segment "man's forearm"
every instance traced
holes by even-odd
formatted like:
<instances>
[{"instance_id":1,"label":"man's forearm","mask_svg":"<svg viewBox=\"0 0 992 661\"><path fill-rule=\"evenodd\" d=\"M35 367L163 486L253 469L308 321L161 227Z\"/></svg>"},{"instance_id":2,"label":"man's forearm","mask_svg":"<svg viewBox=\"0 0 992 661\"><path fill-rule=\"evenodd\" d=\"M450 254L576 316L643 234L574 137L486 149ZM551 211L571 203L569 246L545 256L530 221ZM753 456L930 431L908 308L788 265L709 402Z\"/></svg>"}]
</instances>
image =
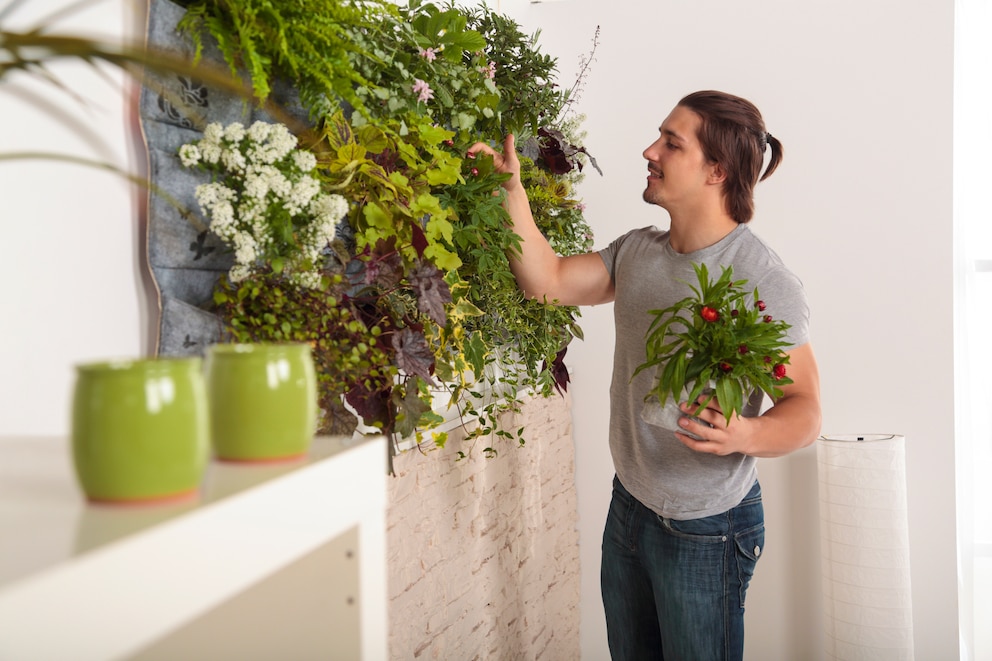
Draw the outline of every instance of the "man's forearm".
<instances>
[{"instance_id":1,"label":"man's forearm","mask_svg":"<svg viewBox=\"0 0 992 661\"><path fill-rule=\"evenodd\" d=\"M821 415L819 403L816 398L805 394L798 394L781 400L761 416L752 419L755 424L750 442L744 453L750 456L761 457L779 457L809 445L818 437L821 429Z\"/></svg>"},{"instance_id":2,"label":"man's forearm","mask_svg":"<svg viewBox=\"0 0 992 661\"><path fill-rule=\"evenodd\" d=\"M518 285L528 298L554 300L556 276L558 268L559 257L536 226L525 190L521 187L511 191L507 191L505 207L511 219L515 233L521 237L520 253L509 254L511 269L517 280Z\"/></svg>"}]
</instances>

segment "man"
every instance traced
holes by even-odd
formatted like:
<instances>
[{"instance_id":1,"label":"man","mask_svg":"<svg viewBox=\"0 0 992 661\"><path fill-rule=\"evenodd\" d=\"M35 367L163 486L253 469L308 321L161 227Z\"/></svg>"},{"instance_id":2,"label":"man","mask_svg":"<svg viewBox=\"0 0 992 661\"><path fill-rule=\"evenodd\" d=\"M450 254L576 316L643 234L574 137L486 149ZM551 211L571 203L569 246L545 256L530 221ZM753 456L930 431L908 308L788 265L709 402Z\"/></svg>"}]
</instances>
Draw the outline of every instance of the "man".
<instances>
[{"instance_id":1,"label":"man","mask_svg":"<svg viewBox=\"0 0 992 661\"><path fill-rule=\"evenodd\" d=\"M616 340L611 398L610 448L616 471L612 501L604 534L601 580L611 654L615 660L699 660L740 659L743 654L744 595L764 542L763 511L754 458L779 456L810 444L818 435L821 421L818 371L808 334L808 307L801 283L747 226L753 214L753 187L776 169L782 157L782 143L767 133L760 113L749 101L724 93L707 91L685 96L662 123L659 138L643 152L648 171L644 200L669 212L670 230L643 228L626 233L600 252L568 257L557 256L535 226L520 177L513 136L507 136L502 154L480 143L471 150L491 154L498 169L513 176L505 183L506 207L522 240L522 251L511 263L520 288L529 296L566 305L615 304ZM742 415L727 422L716 400L700 411L696 401L679 406L703 422L682 418L679 426L702 440L645 423L639 415L654 375L633 372L645 359L645 334L652 319L647 311L666 307L690 294L687 282L696 282L692 263L706 263L711 273L732 264L735 279L747 279L775 309L775 317L790 323L789 375L793 381L763 414L755 397ZM764 153L770 148L770 159L763 175Z\"/></svg>"}]
</instances>

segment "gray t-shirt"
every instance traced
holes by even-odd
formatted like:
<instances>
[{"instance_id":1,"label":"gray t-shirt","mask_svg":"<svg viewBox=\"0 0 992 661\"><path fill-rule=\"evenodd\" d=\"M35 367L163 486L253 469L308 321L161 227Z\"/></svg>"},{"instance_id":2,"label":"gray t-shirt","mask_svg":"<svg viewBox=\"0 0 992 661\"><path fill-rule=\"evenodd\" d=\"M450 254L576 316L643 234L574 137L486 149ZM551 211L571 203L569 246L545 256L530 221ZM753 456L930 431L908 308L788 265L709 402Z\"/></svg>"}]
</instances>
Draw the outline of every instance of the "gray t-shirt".
<instances>
[{"instance_id":1,"label":"gray t-shirt","mask_svg":"<svg viewBox=\"0 0 992 661\"><path fill-rule=\"evenodd\" d=\"M646 360L646 334L653 318L649 310L666 308L692 293L687 283L698 283L692 263L706 263L712 279L718 277L724 266L733 265L735 280L746 279L749 292L756 287L770 314L791 324L788 340L793 347L808 343L809 311L803 286L778 257L747 225L740 225L718 243L693 253L679 254L670 245L668 232L651 227L630 231L599 252L615 284L616 341L611 392L610 447L618 479L633 496L660 516L677 520L699 518L721 513L737 505L750 489L757 475L755 459L741 454L719 456L693 451L677 440L673 432L643 422L639 414L655 377L653 370L645 370L632 379L633 371ZM753 397L743 415L754 416L760 413L761 397Z\"/></svg>"}]
</instances>

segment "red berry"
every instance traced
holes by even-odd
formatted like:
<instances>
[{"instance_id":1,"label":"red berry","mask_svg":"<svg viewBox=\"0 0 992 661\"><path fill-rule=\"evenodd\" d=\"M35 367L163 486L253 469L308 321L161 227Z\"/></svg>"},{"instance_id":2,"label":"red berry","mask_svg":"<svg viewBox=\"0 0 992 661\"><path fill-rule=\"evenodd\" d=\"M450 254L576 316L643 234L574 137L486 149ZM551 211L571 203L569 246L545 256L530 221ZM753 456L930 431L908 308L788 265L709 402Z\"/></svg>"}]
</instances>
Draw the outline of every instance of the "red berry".
<instances>
[{"instance_id":1,"label":"red berry","mask_svg":"<svg viewBox=\"0 0 992 661\"><path fill-rule=\"evenodd\" d=\"M769 323L773 321L773 317L770 315L765 315L763 319L763 320L765 323Z\"/></svg>"},{"instance_id":2,"label":"red berry","mask_svg":"<svg viewBox=\"0 0 992 661\"><path fill-rule=\"evenodd\" d=\"M719 363L719 368L724 372L730 372L732 369L732 365L728 363L724 362Z\"/></svg>"},{"instance_id":3,"label":"red berry","mask_svg":"<svg viewBox=\"0 0 992 661\"><path fill-rule=\"evenodd\" d=\"M731 312L731 316L733 317L737 317L739 314L739 310L735 309L734 308Z\"/></svg>"},{"instance_id":4,"label":"red berry","mask_svg":"<svg viewBox=\"0 0 992 661\"><path fill-rule=\"evenodd\" d=\"M738 352L743 355L743 354L747 354L749 350L747 346L743 344L738 347Z\"/></svg>"},{"instance_id":5,"label":"red berry","mask_svg":"<svg viewBox=\"0 0 992 661\"><path fill-rule=\"evenodd\" d=\"M785 377L787 372L785 364L780 363L775 365L773 369L773 374L776 379L781 379Z\"/></svg>"},{"instance_id":6,"label":"red berry","mask_svg":"<svg viewBox=\"0 0 992 661\"><path fill-rule=\"evenodd\" d=\"M467 152L467 158L471 159L475 159L476 158L476 154L473 152Z\"/></svg>"},{"instance_id":7,"label":"red berry","mask_svg":"<svg viewBox=\"0 0 992 661\"><path fill-rule=\"evenodd\" d=\"M705 306L701 308L700 314L703 319L708 322L714 322L718 320L720 316L719 312L715 309L708 306Z\"/></svg>"},{"instance_id":8,"label":"red berry","mask_svg":"<svg viewBox=\"0 0 992 661\"><path fill-rule=\"evenodd\" d=\"M767 306L763 300L758 300L756 304L759 311L763 311L765 310Z\"/></svg>"},{"instance_id":9,"label":"red berry","mask_svg":"<svg viewBox=\"0 0 992 661\"><path fill-rule=\"evenodd\" d=\"M473 167L471 170L471 174L474 176L478 176L479 172L478 168Z\"/></svg>"}]
</instances>

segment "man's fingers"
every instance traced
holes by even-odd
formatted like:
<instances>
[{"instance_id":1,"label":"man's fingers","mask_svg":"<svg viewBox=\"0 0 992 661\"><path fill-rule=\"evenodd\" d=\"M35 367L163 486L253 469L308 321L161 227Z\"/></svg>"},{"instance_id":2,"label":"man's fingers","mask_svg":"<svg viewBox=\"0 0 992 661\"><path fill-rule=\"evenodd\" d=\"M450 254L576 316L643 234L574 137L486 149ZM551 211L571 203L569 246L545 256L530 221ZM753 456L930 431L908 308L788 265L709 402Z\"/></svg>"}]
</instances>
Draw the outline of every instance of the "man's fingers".
<instances>
[{"instance_id":1,"label":"man's fingers","mask_svg":"<svg viewBox=\"0 0 992 661\"><path fill-rule=\"evenodd\" d=\"M474 155L481 152L486 153L492 156L496 156L496 152L490 146L486 144L481 142L477 142L471 146L468 150L468 154Z\"/></svg>"}]
</instances>

